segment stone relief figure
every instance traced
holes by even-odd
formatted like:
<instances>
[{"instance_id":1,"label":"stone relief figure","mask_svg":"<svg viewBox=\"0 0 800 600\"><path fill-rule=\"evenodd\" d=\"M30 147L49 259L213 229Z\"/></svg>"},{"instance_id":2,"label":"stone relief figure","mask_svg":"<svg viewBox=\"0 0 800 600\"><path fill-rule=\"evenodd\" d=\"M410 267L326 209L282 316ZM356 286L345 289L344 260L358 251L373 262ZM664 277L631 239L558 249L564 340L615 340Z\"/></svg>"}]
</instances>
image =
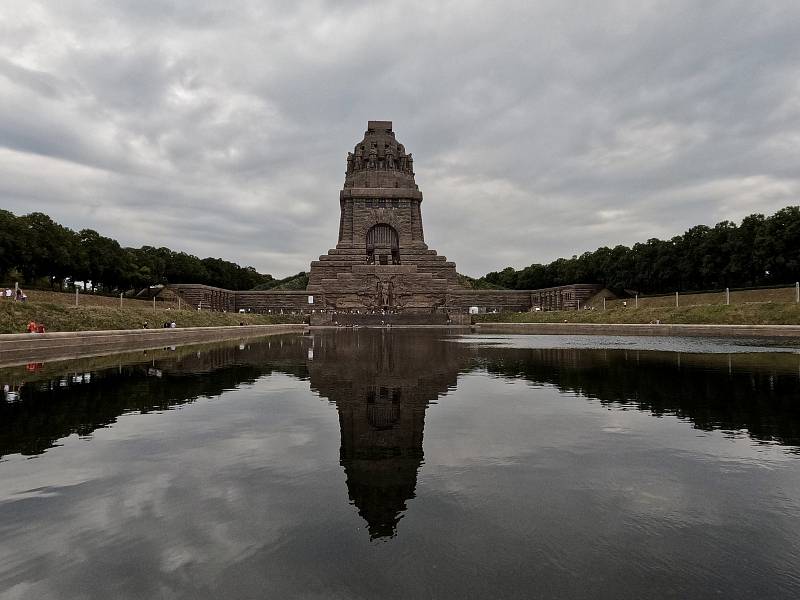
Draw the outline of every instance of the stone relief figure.
<instances>
[{"instance_id":1,"label":"stone relief figure","mask_svg":"<svg viewBox=\"0 0 800 600\"><path fill-rule=\"evenodd\" d=\"M347 158L347 164L346 173L352 173L354 165L354 157L353 153L349 152L348 151Z\"/></svg>"},{"instance_id":2,"label":"stone relief figure","mask_svg":"<svg viewBox=\"0 0 800 600\"><path fill-rule=\"evenodd\" d=\"M360 284L357 294L358 302L365 308L369 310L373 310L380 307L378 307L380 282L378 278L373 276L366 279Z\"/></svg>"},{"instance_id":3,"label":"stone relief figure","mask_svg":"<svg viewBox=\"0 0 800 600\"><path fill-rule=\"evenodd\" d=\"M373 142L371 146L369 151L369 155L368 168L373 169L377 168L377 144Z\"/></svg>"},{"instance_id":4,"label":"stone relief figure","mask_svg":"<svg viewBox=\"0 0 800 600\"><path fill-rule=\"evenodd\" d=\"M377 288L378 306L382 307L386 307L391 305L391 300L392 282L382 282L378 281Z\"/></svg>"},{"instance_id":5,"label":"stone relief figure","mask_svg":"<svg viewBox=\"0 0 800 600\"><path fill-rule=\"evenodd\" d=\"M404 282L403 277L398 275L392 277L390 281L391 299L391 304L394 310L402 310L411 299L413 295Z\"/></svg>"},{"instance_id":6,"label":"stone relief figure","mask_svg":"<svg viewBox=\"0 0 800 600\"><path fill-rule=\"evenodd\" d=\"M409 153L406 158L407 168L408 172L413 174L413 158L411 153Z\"/></svg>"},{"instance_id":7,"label":"stone relief figure","mask_svg":"<svg viewBox=\"0 0 800 600\"><path fill-rule=\"evenodd\" d=\"M406 158L405 149L403 144L398 144L397 151L397 168L402 171L406 171Z\"/></svg>"},{"instance_id":8,"label":"stone relief figure","mask_svg":"<svg viewBox=\"0 0 800 600\"><path fill-rule=\"evenodd\" d=\"M354 169L359 170L363 168L363 151L361 146L357 146L354 159Z\"/></svg>"},{"instance_id":9,"label":"stone relief figure","mask_svg":"<svg viewBox=\"0 0 800 600\"><path fill-rule=\"evenodd\" d=\"M394 152L390 145L387 144L385 150L385 163L387 169L395 169L395 163Z\"/></svg>"}]
</instances>

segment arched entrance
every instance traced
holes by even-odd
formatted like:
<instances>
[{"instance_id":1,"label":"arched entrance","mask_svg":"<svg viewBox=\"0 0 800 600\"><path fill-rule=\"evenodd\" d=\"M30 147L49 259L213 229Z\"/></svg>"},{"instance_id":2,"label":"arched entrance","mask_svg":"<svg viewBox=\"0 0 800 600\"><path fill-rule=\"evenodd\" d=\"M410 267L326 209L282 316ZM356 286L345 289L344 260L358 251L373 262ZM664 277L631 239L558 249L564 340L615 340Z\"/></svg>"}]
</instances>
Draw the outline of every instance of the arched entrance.
<instances>
[{"instance_id":1,"label":"arched entrance","mask_svg":"<svg viewBox=\"0 0 800 600\"><path fill-rule=\"evenodd\" d=\"M368 230L366 237L367 262L371 264L400 264L399 245L399 237L397 231L389 225L384 223L379 223Z\"/></svg>"}]
</instances>

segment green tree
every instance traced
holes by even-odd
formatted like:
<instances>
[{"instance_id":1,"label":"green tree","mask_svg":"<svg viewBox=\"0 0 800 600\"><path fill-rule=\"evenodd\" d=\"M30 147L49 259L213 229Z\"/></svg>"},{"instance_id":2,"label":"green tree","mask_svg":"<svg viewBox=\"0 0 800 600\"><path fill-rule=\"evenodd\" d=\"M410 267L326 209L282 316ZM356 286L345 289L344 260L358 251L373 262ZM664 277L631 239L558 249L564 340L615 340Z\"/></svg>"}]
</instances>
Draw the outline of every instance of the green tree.
<instances>
[{"instance_id":1,"label":"green tree","mask_svg":"<svg viewBox=\"0 0 800 600\"><path fill-rule=\"evenodd\" d=\"M21 229L19 219L9 211L0 209L0 279L4 278L8 272L12 269L20 266L21 259L22 239Z\"/></svg>"},{"instance_id":2,"label":"green tree","mask_svg":"<svg viewBox=\"0 0 800 600\"><path fill-rule=\"evenodd\" d=\"M42 213L31 213L20 218L23 242L21 255L22 259L21 269L27 281L32 281L41 277L48 277L50 285L54 287L57 281L62 288L65 278L71 275L74 265L73 258L76 253L76 240L74 232L56 223L48 216Z\"/></svg>"}]
</instances>

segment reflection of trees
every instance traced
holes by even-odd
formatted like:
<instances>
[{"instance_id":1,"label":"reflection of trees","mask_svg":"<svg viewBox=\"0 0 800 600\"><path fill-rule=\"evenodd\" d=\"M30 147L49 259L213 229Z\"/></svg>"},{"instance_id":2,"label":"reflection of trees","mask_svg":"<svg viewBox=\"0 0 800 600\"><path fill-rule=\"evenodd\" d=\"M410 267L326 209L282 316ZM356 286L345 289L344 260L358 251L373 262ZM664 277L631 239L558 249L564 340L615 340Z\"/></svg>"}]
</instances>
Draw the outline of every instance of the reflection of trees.
<instances>
[{"instance_id":1,"label":"reflection of trees","mask_svg":"<svg viewBox=\"0 0 800 600\"><path fill-rule=\"evenodd\" d=\"M302 379L308 378L303 357L305 345L299 337L284 337L258 343L250 343L240 350L238 344L204 347L202 351L150 361L143 355L145 361L91 372L88 382L75 382L73 377L67 376L26 384L21 388L19 401L0 404L0 456L13 453L38 454L53 446L58 439L74 434L89 435L97 428L108 426L124 413L160 410L191 402L200 397L213 397L275 371L285 372Z\"/></svg>"},{"instance_id":2,"label":"reflection of trees","mask_svg":"<svg viewBox=\"0 0 800 600\"><path fill-rule=\"evenodd\" d=\"M669 414L690 421L699 429L732 431L747 430L753 439L800 446L800 403L798 399L799 376L797 371L799 358L789 355L779 357L747 354L733 355L699 355L656 352L556 349L520 349L492 348L481 351L481 363L491 373L523 378L535 383L545 383L607 403L622 404L659 416Z\"/></svg>"}]
</instances>

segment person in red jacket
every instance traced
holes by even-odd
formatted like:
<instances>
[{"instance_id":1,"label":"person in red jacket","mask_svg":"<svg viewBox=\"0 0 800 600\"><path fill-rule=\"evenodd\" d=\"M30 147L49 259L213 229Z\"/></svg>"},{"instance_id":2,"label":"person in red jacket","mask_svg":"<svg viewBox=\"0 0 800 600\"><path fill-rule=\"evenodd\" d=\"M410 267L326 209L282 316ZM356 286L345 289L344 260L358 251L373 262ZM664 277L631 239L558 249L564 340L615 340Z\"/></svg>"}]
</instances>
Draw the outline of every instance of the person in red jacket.
<instances>
[{"instance_id":1,"label":"person in red jacket","mask_svg":"<svg viewBox=\"0 0 800 600\"><path fill-rule=\"evenodd\" d=\"M27 331L30 333L35 333L37 330L37 325L35 321L30 321L27 327Z\"/></svg>"}]
</instances>

